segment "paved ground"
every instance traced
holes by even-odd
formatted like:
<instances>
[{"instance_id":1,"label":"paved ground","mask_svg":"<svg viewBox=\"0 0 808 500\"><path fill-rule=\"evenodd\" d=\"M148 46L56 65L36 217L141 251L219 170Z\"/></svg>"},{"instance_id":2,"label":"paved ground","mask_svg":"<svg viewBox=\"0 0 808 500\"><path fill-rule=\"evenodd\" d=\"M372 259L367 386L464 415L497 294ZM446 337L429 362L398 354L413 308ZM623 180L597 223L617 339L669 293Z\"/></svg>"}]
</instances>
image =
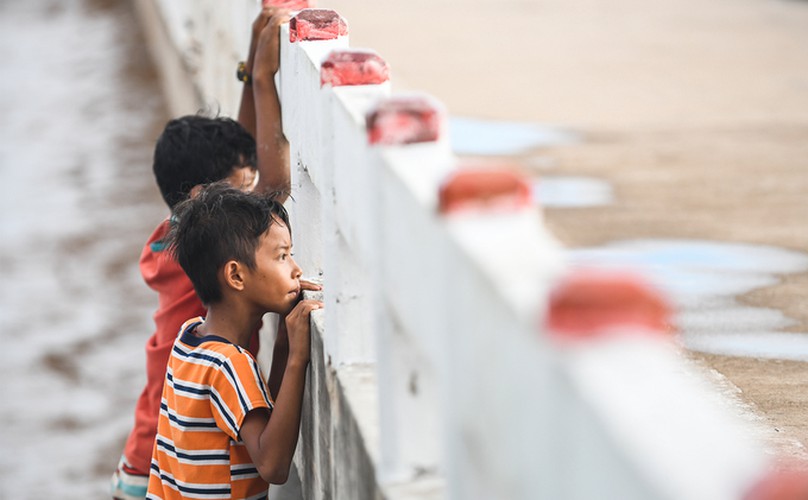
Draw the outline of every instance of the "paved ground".
<instances>
[{"instance_id":1,"label":"paved ground","mask_svg":"<svg viewBox=\"0 0 808 500\"><path fill-rule=\"evenodd\" d=\"M585 175L607 180L614 188L616 201L608 207L546 210L547 224L564 243L575 248L634 238L694 239L721 242L764 244L804 252L808 249L808 14L808 2L783 0L732 0L657 2L638 0L505 0L497 3L467 0L461 6L450 0L377 1L331 0L320 5L338 10L350 23L352 47L373 47L390 63L395 90L423 90L441 99L453 115L542 123L566 127L584 135L583 143L526 153L516 160L540 174ZM741 391L741 398L781 434L784 454L805 458L805 452L793 440L808 446L808 363L692 354L730 379ZM782 275L780 284L751 292L738 299L748 305L777 308L796 322L787 331L808 333L808 273Z\"/></svg>"}]
</instances>

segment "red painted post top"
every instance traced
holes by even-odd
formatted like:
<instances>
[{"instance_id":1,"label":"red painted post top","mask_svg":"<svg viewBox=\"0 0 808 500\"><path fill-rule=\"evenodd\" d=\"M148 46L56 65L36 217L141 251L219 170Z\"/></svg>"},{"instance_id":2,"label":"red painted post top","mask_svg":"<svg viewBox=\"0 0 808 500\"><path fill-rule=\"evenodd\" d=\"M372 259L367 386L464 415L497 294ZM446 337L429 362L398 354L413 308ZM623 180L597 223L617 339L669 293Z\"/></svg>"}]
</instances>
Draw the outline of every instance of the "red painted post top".
<instances>
[{"instance_id":1,"label":"red painted post top","mask_svg":"<svg viewBox=\"0 0 808 500\"><path fill-rule=\"evenodd\" d=\"M482 169L475 168L456 171L449 175L440 188L439 195L439 211L443 214L449 214L463 212L515 212L532 206L532 195L530 183L521 175L509 170L492 168Z\"/></svg>"},{"instance_id":2,"label":"red painted post top","mask_svg":"<svg viewBox=\"0 0 808 500\"><path fill-rule=\"evenodd\" d=\"M321 86L328 84L335 86L346 86L380 84L389 80L389 68L387 64L379 55L372 51L352 50L333 50L321 64Z\"/></svg>"},{"instance_id":3,"label":"red painted post top","mask_svg":"<svg viewBox=\"0 0 808 500\"><path fill-rule=\"evenodd\" d=\"M288 9L294 11L305 9L313 6L313 2L309 2L308 0L262 0L262 8L271 7L275 7L279 8Z\"/></svg>"},{"instance_id":4,"label":"red painted post top","mask_svg":"<svg viewBox=\"0 0 808 500\"><path fill-rule=\"evenodd\" d=\"M367 114L366 121L369 144L397 145L436 141L439 137L443 114L437 102L425 96L395 96L381 101Z\"/></svg>"},{"instance_id":5,"label":"red painted post top","mask_svg":"<svg viewBox=\"0 0 808 500\"><path fill-rule=\"evenodd\" d=\"M808 470L803 469L797 470L780 471L772 473L756 484L748 494L744 496L744 500L804 500L808 499Z\"/></svg>"},{"instance_id":6,"label":"red painted post top","mask_svg":"<svg viewBox=\"0 0 808 500\"><path fill-rule=\"evenodd\" d=\"M551 294L546 321L546 327L554 336L572 339L580 339L619 334L623 331L634 331L637 326L644 331L664 335L671 331L670 322L670 309L666 300L654 289L638 276L622 272L599 270L578 271L565 278Z\"/></svg>"},{"instance_id":7,"label":"red painted post top","mask_svg":"<svg viewBox=\"0 0 808 500\"><path fill-rule=\"evenodd\" d=\"M327 9L304 9L290 19L289 23L290 35L290 42L303 41L328 40L334 39L348 34L348 28L346 22L336 11Z\"/></svg>"}]
</instances>

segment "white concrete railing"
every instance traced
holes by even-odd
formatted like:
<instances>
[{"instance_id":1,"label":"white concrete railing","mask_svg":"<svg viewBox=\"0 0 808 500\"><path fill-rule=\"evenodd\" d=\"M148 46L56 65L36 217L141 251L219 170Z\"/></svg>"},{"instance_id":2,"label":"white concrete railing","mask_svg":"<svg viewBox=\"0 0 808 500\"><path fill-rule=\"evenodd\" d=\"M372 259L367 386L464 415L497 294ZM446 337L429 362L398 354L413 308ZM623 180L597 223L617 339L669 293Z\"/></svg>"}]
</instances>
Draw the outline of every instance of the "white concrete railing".
<instances>
[{"instance_id":1,"label":"white concrete railing","mask_svg":"<svg viewBox=\"0 0 808 500\"><path fill-rule=\"evenodd\" d=\"M589 499L593 498L714 500L739 499L766 472L767 462L757 444L688 364L660 326L654 296L630 280L589 276L566 283L562 250L544 228L538 211L526 202L524 187L514 176L489 174L462 176L467 171L449 151L441 106L428 96L392 96L383 61L334 63L324 74L321 63L332 54L368 56L368 52L350 51L346 35L327 40L291 42L289 24L282 29L280 88L285 132L291 146L294 202L290 202L297 259L310 275L323 274L326 311L315 318L314 349L300 443L295 461L305 498ZM198 55L196 85L204 95L234 102L238 87L230 75L236 56L221 70L211 70L247 44L249 20L258 6L245 0L226 4L193 2L194 19L218 20L217 29L236 24L229 38L199 32L200 39L219 37ZM178 15L179 2L153 0L167 18ZM373 75L375 84L343 85L338 79ZM220 94L212 82L218 78L228 83ZM168 21L169 31L187 25ZM628 288L631 302L618 300Z\"/></svg>"}]
</instances>

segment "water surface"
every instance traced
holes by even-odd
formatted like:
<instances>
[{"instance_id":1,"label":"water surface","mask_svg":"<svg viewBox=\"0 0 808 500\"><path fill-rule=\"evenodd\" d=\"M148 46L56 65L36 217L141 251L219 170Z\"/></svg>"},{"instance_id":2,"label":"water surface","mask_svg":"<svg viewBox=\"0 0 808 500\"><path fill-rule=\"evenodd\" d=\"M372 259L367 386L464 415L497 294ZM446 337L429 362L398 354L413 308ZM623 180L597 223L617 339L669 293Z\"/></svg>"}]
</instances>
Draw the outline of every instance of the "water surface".
<instances>
[{"instance_id":1,"label":"water surface","mask_svg":"<svg viewBox=\"0 0 808 500\"><path fill-rule=\"evenodd\" d=\"M504 156L521 154L537 148L567 144L579 141L579 137L574 133L555 126L529 123L498 121L464 117L450 117L449 122L450 143L453 151L458 155L473 156Z\"/></svg>"},{"instance_id":2,"label":"water surface","mask_svg":"<svg viewBox=\"0 0 808 500\"><path fill-rule=\"evenodd\" d=\"M569 250L568 257L574 266L601 267L636 270L645 276L671 300L676 310L675 320L685 346L694 350L718 354L808 361L808 333L794 333L782 331L796 323L778 310L741 304L737 297L753 290L781 283L782 275L808 270L808 255L771 246L735 244L689 240L635 240L617 242L600 247Z\"/></svg>"},{"instance_id":3,"label":"water surface","mask_svg":"<svg viewBox=\"0 0 808 500\"><path fill-rule=\"evenodd\" d=\"M0 3L0 185L0 263L3 278L0 284L0 376L4 381L0 386L0 499L74 499L107 498L108 483L132 420L134 401L145 382L143 346L152 329L151 316L156 300L138 276L137 261L142 244L165 213L152 180L150 155L163 104L128 1L44 1L6 0Z\"/></svg>"},{"instance_id":4,"label":"water surface","mask_svg":"<svg viewBox=\"0 0 808 500\"><path fill-rule=\"evenodd\" d=\"M614 200L613 189L609 183L595 178L580 176L556 176L546 175L534 180L533 187L534 199L538 206L549 208L575 208L601 206L610 205Z\"/></svg>"}]
</instances>

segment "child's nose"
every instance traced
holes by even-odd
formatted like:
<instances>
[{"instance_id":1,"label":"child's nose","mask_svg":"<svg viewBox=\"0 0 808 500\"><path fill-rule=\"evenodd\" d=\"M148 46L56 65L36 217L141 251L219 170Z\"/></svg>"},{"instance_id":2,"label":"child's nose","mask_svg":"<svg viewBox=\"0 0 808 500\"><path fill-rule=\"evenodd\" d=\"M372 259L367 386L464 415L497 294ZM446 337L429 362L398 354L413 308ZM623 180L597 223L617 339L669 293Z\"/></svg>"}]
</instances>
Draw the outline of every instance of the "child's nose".
<instances>
[{"instance_id":1,"label":"child's nose","mask_svg":"<svg viewBox=\"0 0 808 500\"><path fill-rule=\"evenodd\" d=\"M293 259L293 276L296 280L302 276L302 270Z\"/></svg>"}]
</instances>

